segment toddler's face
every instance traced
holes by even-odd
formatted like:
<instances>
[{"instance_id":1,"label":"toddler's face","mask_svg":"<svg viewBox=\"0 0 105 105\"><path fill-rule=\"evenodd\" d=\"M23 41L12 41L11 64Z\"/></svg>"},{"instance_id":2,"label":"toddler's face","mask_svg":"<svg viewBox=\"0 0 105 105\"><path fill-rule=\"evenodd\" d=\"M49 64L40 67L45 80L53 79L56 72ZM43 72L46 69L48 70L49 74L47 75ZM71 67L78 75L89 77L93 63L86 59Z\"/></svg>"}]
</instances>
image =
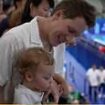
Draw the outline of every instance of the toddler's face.
<instances>
[{"instance_id":1,"label":"toddler's face","mask_svg":"<svg viewBox=\"0 0 105 105\"><path fill-rule=\"evenodd\" d=\"M49 65L39 64L38 68L37 66L37 71L35 73L34 77L33 82L35 89L39 90L40 91L48 91L48 90L50 87L52 79L52 77L54 73L54 65Z\"/></svg>"}]
</instances>

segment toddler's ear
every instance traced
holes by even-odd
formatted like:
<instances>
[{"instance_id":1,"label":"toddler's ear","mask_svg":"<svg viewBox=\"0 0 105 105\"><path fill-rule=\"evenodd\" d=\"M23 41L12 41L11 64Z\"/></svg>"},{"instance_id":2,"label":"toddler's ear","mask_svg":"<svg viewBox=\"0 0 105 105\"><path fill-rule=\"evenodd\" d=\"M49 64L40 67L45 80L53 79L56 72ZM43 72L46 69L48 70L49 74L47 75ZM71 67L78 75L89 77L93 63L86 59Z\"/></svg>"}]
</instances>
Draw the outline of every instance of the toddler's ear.
<instances>
[{"instance_id":1,"label":"toddler's ear","mask_svg":"<svg viewBox=\"0 0 105 105\"><path fill-rule=\"evenodd\" d=\"M30 82L33 80L33 76L31 72L27 71L25 74L25 79Z\"/></svg>"}]
</instances>

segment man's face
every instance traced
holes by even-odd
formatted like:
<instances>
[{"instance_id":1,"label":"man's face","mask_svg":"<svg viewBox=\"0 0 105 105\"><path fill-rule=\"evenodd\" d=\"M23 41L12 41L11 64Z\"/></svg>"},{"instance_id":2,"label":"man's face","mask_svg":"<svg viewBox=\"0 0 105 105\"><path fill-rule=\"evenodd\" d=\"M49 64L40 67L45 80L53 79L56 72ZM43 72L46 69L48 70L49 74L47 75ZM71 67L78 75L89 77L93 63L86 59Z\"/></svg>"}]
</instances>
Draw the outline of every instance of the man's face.
<instances>
[{"instance_id":1,"label":"man's face","mask_svg":"<svg viewBox=\"0 0 105 105\"><path fill-rule=\"evenodd\" d=\"M51 65L40 64L37 69L37 71L35 71L35 74L33 80L33 87L36 87L34 88L40 91L48 91L49 87L50 89L53 73L54 75L54 67L55 66Z\"/></svg>"},{"instance_id":2,"label":"man's face","mask_svg":"<svg viewBox=\"0 0 105 105\"><path fill-rule=\"evenodd\" d=\"M80 17L76 17L78 18L70 19L59 19L52 22L52 28L50 32L49 33L48 39L50 44L53 46L56 46L64 42L68 43L72 43L74 39L75 38L81 35L79 34L85 30L87 26L85 21L84 18Z\"/></svg>"}]
</instances>

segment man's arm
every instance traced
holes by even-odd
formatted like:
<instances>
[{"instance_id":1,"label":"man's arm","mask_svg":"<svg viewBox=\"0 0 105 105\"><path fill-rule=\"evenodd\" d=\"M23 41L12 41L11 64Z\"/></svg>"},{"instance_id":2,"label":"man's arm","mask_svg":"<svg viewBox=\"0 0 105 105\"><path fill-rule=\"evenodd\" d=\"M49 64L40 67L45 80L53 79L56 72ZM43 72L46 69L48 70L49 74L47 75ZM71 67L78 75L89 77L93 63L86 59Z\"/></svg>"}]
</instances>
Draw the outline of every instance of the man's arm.
<instances>
[{"instance_id":1,"label":"man's arm","mask_svg":"<svg viewBox=\"0 0 105 105\"><path fill-rule=\"evenodd\" d=\"M58 84L60 85L63 90L63 94L61 95L66 96L67 96L69 92L73 91L73 87L69 85L63 77L58 74L55 73L53 77L53 78L57 83Z\"/></svg>"},{"instance_id":2,"label":"man's arm","mask_svg":"<svg viewBox=\"0 0 105 105\"><path fill-rule=\"evenodd\" d=\"M4 103L4 99L5 101L4 96L4 87L7 83L9 79L10 81L10 79L12 72L12 65L13 59L14 49L14 45L13 41L14 41L12 37L11 39L11 33L6 33L8 34L3 34L5 35L1 38L0 39L0 50L1 48L0 53L0 103Z\"/></svg>"}]
</instances>

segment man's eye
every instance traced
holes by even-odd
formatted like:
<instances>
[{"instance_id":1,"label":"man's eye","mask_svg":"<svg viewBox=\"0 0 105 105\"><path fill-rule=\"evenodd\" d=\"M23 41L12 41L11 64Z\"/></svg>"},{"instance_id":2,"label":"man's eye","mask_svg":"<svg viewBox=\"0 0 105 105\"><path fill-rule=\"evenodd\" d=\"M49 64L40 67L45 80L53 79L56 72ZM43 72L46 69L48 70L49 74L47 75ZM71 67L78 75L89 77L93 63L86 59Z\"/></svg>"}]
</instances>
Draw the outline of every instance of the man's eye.
<instances>
[{"instance_id":1,"label":"man's eye","mask_svg":"<svg viewBox=\"0 0 105 105\"><path fill-rule=\"evenodd\" d=\"M48 11L48 9L46 8L44 8L44 11Z\"/></svg>"},{"instance_id":2,"label":"man's eye","mask_svg":"<svg viewBox=\"0 0 105 105\"><path fill-rule=\"evenodd\" d=\"M71 33L75 35L76 34L77 34L76 30L74 28L70 27L68 27L69 34L70 33Z\"/></svg>"},{"instance_id":3,"label":"man's eye","mask_svg":"<svg viewBox=\"0 0 105 105\"><path fill-rule=\"evenodd\" d=\"M75 33L75 31L73 30L69 30L70 33Z\"/></svg>"},{"instance_id":4,"label":"man's eye","mask_svg":"<svg viewBox=\"0 0 105 105\"><path fill-rule=\"evenodd\" d=\"M48 77L44 77L45 80L48 80L50 78Z\"/></svg>"},{"instance_id":5,"label":"man's eye","mask_svg":"<svg viewBox=\"0 0 105 105\"><path fill-rule=\"evenodd\" d=\"M70 30L68 31L74 35L74 37L78 37L80 35L78 34L77 33L75 30Z\"/></svg>"}]
</instances>

